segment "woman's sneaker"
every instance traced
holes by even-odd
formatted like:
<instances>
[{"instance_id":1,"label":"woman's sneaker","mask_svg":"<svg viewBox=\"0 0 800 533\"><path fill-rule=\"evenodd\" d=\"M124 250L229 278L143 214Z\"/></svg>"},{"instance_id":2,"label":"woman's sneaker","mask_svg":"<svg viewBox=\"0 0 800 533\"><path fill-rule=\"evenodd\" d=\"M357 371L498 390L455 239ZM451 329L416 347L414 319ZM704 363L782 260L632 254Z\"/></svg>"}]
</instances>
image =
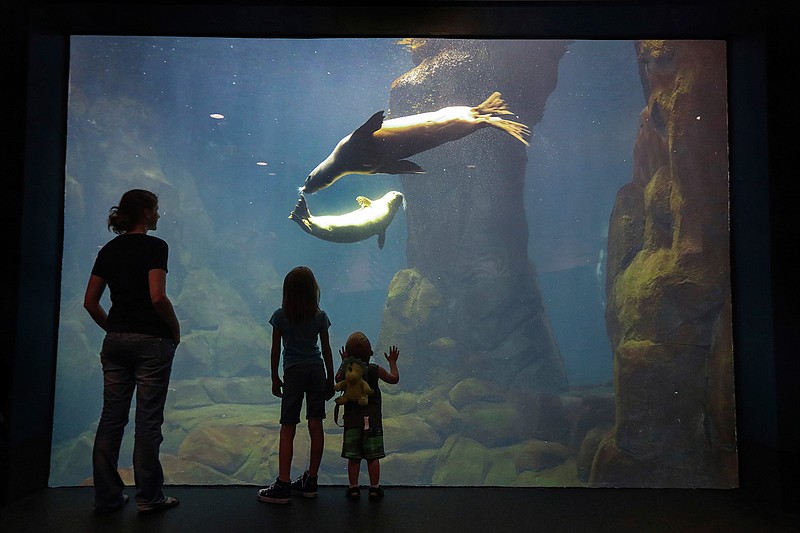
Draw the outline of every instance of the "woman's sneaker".
<instances>
[{"instance_id":1,"label":"woman's sneaker","mask_svg":"<svg viewBox=\"0 0 800 533\"><path fill-rule=\"evenodd\" d=\"M291 484L291 491L293 495L306 497L309 498L317 497L318 491L317 476L312 477L308 475L307 470L303 475Z\"/></svg>"},{"instance_id":2,"label":"woman's sneaker","mask_svg":"<svg viewBox=\"0 0 800 533\"><path fill-rule=\"evenodd\" d=\"M139 514L149 514L158 513L173 508L179 504L179 499L172 497L166 497L161 502L141 503L137 504L137 509Z\"/></svg>"},{"instance_id":3,"label":"woman's sneaker","mask_svg":"<svg viewBox=\"0 0 800 533\"><path fill-rule=\"evenodd\" d=\"M96 515L97 514L106 514L115 512L123 508L126 503L127 505L129 498L127 495L123 494L118 501L114 504L110 506L106 507L95 507L94 511Z\"/></svg>"},{"instance_id":4,"label":"woman's sneaker","mask_svg":"<svg viewBox=\"0 0 800 533\"><path fill-rule=\"evenodd\" d=\"M263 502L285 504L291 502L291 484L283 482L279 479L276 479L269 487L258 490L258 499Z\"/></svg>"}]
</instances>

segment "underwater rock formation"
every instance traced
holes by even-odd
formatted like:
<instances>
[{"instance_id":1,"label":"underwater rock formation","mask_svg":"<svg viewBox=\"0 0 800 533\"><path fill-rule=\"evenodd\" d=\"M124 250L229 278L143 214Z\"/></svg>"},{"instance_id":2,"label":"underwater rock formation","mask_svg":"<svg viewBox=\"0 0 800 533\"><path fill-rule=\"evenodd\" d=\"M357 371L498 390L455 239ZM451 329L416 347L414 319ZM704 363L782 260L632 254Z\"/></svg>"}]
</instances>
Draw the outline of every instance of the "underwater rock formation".
<instances>
[{"instance_id":1,"label":"underwater rock formation","mask_svg":"<svg viewBox=\"0 0 800 533\"><path fill-rule=\"evenodd\" d=\"M590 479L594 486L705 487L729 488L737 485L731 329L728 211L728 187L726 101L725 43L719 41L644 41L637 43L641 75L647 101L634 151L634 180L619 191L610 223L606 321L614 355L616 394L616 420L612 431L605 435L594 458Z\"/></svg>"},{"instance_id":2,"label":"underwater rock formation","mask_svg":"<svg viewBox=\"0 0 800 533\"><path fill-rule=\"evenodd\" d=\"M413 157L427 173L402 177L407 204L407 262L418 278L417 285L429 284L436 300L399 302L389 295L378 346L397 344L414 357L413 366L405 359L402 387L422 386L422 372L437 375L433 382L450 373L454 381L477 374L509 389L563 391L568 386L563 363L545 314L534 269L528 258L528 227L522 198L527 158L524 145L501 131L488 128ZM416 67L399 78L391 85L389 118L411 115L453 105L476 105L498 90L517 120L531 127L541 119L546 100L556 83L558 63L567 46L563 41L484 41L449 39L412 39L409 44ZM410 324L409 315L420 321L415 303L425 309L426 323Z\"/></svg>"}]
</instances>

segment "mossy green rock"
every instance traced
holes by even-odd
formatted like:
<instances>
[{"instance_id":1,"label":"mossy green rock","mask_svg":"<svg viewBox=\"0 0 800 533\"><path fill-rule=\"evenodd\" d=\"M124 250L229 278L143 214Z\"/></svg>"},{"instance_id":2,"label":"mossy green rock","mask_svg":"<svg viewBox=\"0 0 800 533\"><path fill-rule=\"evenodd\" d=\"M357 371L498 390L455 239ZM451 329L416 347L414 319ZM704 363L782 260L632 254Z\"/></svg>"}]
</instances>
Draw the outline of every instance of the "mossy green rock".
<instances>
[{"instance_id":1,"label":"mossy green rock","mask_svg":"<svg viewBox=\"0 0 800 533\"><path fill-rule=\"evenodd\" d=\"M269 367L269 351L271 344L271 334L251 317L226 317L221 321L218 332L219 337L216 346L216 365L217 375L223 377L257 375L265 376Z\"/></svg>"},{"instance_id":2,"label":"mossy green rock","mask_svg":"<svg viewBox=\"0 0 800 533\"><path fill-rule=\"evenodd\" d=\"M381 389L383 401L382 402L382 409L384 418L412 413L416 410L419 398L417 394L406 392L397 392L391 391L387 392L382 385Z\"/></svg>"},{"instance_id":3,"label":"mossy green rock","mask_svg":"<svg viewBox=\"0 0 800 533\"><path fill-rule=\"evenodd\" d=\"M467 378L454 385L449 394L449 400L451 405L457 409L478 401L495 402L500 402L504 400L504 396L501 388L495 383L489 381L476 378Z\"/></svg>"},{"instance_id":4,"label":"mossy green rock","mask_svg":"<svg viewBox=\"0 0 800 533\"><path fill-rule=\"evenodd\" d=\"M477 402L469 405L460 411L462 426L462 434L490 447L508 444L518 439L525 430L520 424L518 412L512 404L506 403Z\"/></svg>"},{"instance_id":5,"label":"mossy green rock","mask_svg":"<svg viewBox=\"0 0 800 533\"><path fill-rule=\"evenodd\" d=\"M614 355L616 396L614 428L597 447L588 477L594 485L625 486L729 488L736 485L736 462L731 444L735 439L735 414L733 406L731 319L727 311L730 300L729 177L726 98L720 91L726 86L725 45L719 41L636 41L646 100L633 154L633 181L621 189L610 221L606 322ZM586 479L591 450L583 449L579 464L581 478ZM591 441L583 440L587 448L595 448L596 434Z\"/></svg>"},{"instance_id":6,"label":"mossy green rock","mask_svg":"<svg viewBox=\"0 0 800 533\"><path fill-rule=\"evenodd\" d=\"M461 426L461 417L459 413L448 401L442 400L438 400L433 402L422 411L423 419L432 427L441 433L448 435L456 433Z\"/></svg>"},{"instance_id":7,"label":"mossy green rock","mask_svg":"<svg viewBox=\"0 0 800 533\"><path fill-rule=\"evenodd\" d=\"M252 449L258 445L267 434L267 430L261 427L228 425L220 426L205 426L189 433L180 445L178 454L181 459L193 461L206 465L225 474L232 474L238 470L250 454Z\"/></svg>"},{"instance_id":8,"label":"mossy green rock","mask_svg":"<svg viewBox=\"0 0 800 533\"><path fill-rule=\"evenodd\" d=\"M438 449L426 449L407 453L394 453L381 460L381 484L392 485L430 485L438 454Z\"/></svg>"},{"instance_id":9,"label":"mossy green rock","mask_svg":"<svg viewBox=\"0 0 800 533\"><path fill-rule=\"evenodd\" d=\"M518 476L518 471L514 460L509 457L505 454L501 453L491 452L491 461L483 483L484 486L511 486L515 484Z\"/></svg>"},{"instance_id":10,"label":"mossy green rock","mask_svg":"<svg viewBox=\"0 0 800 533\"><path fill-rule=\"evenodd\" d=\"M588 431L580 447L576 461L578 477L584 482L588 482L591 474L591 470L593 462L600 444L603 438L611 428L608 427L604 428L593 428Z\"/></svg>"},{"instance_id":11,"label":"mossy green rock","mask_svg":"<svg viewBox=\"0 0 800 533\"><path fill-rule=\"evenodd\" d=\"M521 472L517 479L516 485L530 487L575 487L586 486L578 478L576 472L576 467L574 459L570 459L554 467L537 471L529 471Z\"/></svg>"},{"instance_id":12,"label":"mossy green rock","mask_svg":"<svg viewBox=\"0 0 800 533\"><path fill-rule=\"evenodd\" d=\"M482 484L489 459L489 451L485 446L471 439L458 436L450 436L442 446L437 456L436 465L432 479L432 485L449 486L477 486Z\"/></svg>"},{"instance_id":13,"label":"mossy green rock","mask_svg":"<svg viewBox=\"0 0 800 533\"><path fill-rule=\"evenodd\" d=\"M85 432L76 438L53 447L49 480L49 485L54 487L74 484L74 479L84 479L92 476L92 453L94 436L94 432Z\"/></svg>"},{"instance_id":14,"label":"mossy green rock","mask_svg":"<svg viewBox=\"0 0 800 533\"><path fill-rule=\"evenodd\" d=\"M243 482L206 465L184 458L162 453L160 458L164 472L165 484L174 485L229 485L240 484Z\"/></svg>"},{"instance_id":15,"label":"mossy green rock","mask_svg":"<svg viewBox=\"0 0 800 533\"><path fill-rule=\"evenodd\" d=\"M248 316L222 316L219 320L214 331L194 331L185 336L178 348L173 365L173 378L180 379L203 377L262 376L266 381L268 373L271 336L267 329Z\"/></svg>"},{"instance_id":16,"label":"mossy green rock","mask_svg":"<svg viewBox=\"0 0 800 533\"><path fill-rule=\"evenodd\" d=\"M442 437L428 424L416 415L403 415L395 417L384 418L383 422L384 436L384 443L387 454L398 451L409 451L430 448L438 448L442 442Z\"/></svg>"},{"instance_id":17,"label":"mossy green rock","mask_svg":"<svg viewBox=\"0 0 800 533\"><path fill-rule=\"evenodd\" d=\"M384 310L380 335L377 345L379 351L392 345L400 346L403 366L407 368L412 364L414 354L419 352L419 338L428 336L423 333L430 330L430 321L434 312L442 303L441 295L434 285L415 269L405 269L396 273L389 285Z\"/></svg>"},{"instance_id":18,"label":"mossy green rock","mask_svg":"<svg viewBox=\"0 0 800 533\"><path fill-rule=\"evenodd\" d=\"M280 405L276 404L263 405L212 404L207 406L189 409L179 409L171 410L165 413L165 427L181 427L189 431L205 425L231 425L258 426L271 429L279 429Z\"/></svg>"},{"instance_id":19,"label":"mossy green rock","mask_svg":"<svg viewBox=\"0 0 800 533\"><path fill-rule=\"evenodd\" d=\"M567 460L569 456L569 449L564 445L559 443L537 440L530 440L516 447L514 458L518 471L528 470L536 472L558 466Z\"/></svg>"},{"instance_id":20,"label":"mossy green rock","mask_svg":"<svg viewBox=\"0 0 800 533\"><path fill-rule=\"evenodd\" d=\"M176 313L182 321L188 322L189 330L210 330L218 328L223 318L233 316L239 317L249 312L249 307L229 283L221 278L212 270L208 268L199 268L188 273L183 282L183 287L175 302Z\"/></svg>"},{"instance_id":21,"label":"mossy green rock","mask_svg":"<svg viewBox=\"0 0 800 533\"><path fill-rule=\"evenodd\" d=\"M213 403L209 397L205 387L196 379L194 380L174 380L170 382L167 399L166 408L179 409L195 408L209 405Z\"/></svg>"},{"instance_id":22,"label":"mossy green rock","mask_svg":"<svg viewBox=\"0 0 800 533\"><path fill-rule=\"evenodd\" d=\"M254 404L259 405L279 403L280 399L272 395L270 378L266 376L259 376L222 378L201 378L200 382L209 398L213 403L236 404Z\"/></svg>"}]
</instances>

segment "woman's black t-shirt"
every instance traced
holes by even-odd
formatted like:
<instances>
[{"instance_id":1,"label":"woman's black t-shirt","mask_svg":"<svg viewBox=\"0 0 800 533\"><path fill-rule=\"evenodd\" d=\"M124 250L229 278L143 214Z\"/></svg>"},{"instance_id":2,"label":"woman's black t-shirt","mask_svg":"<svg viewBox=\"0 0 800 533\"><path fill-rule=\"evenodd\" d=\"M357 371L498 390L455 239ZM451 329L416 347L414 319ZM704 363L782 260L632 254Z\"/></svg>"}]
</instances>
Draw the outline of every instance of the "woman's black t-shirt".
<instances>
[{"instance_id":1,"label":"woman's black t-shirt","mask_svg":"<svg viewBox=\"0 0 800 533\"><path fill-rule=\"evenodd\" d=\"M149 271L155 269L167 271L168 255L168 244L160 238L143 234L122 234L109 241L98 253L91 273L105 280L110 290L111 306L108 315L108 332L115 332L148 334L168 338L172 337L169 326L157 313L150 299L149 286Z\"/></svg>"}]
</instances>

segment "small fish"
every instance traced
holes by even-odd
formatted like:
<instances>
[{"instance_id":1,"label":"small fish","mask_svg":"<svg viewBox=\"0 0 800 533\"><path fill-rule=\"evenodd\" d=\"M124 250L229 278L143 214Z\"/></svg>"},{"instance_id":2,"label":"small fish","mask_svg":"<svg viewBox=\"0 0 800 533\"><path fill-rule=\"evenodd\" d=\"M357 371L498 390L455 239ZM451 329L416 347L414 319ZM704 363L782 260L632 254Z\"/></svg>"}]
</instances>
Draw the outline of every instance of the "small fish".
<instances>
[{"instance_id":1,"label":"small fish","mask_svg":"<svg viewBox=\"0 0 800 533\"><path fill-rule=\"evenodd\" d=\"M208 116L211 118L219 120L223 119L226 117L222 114L217 113L213 113Z\"/></svg>"}]
</instances>

